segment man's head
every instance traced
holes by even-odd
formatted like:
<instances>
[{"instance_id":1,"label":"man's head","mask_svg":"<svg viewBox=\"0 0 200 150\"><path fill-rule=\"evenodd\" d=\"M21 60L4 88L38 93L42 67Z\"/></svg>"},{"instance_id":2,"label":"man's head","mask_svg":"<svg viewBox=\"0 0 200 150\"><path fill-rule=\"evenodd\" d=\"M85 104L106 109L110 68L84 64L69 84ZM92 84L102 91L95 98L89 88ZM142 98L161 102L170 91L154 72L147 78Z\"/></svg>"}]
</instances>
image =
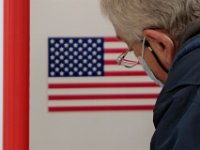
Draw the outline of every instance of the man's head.
<instances>
[{"instance_id":1,"label":"man's head","mask_svg":"<svg viewBox=\"0 0 200 150\"><path fill-rule=\"evenodd\" d=\"M156 56L156 57L149 51L145 49L144 58L150 68L157 78L163 82L165 82L167 78L167 74L176 53L176 50L186 29L188 28L189 23L195 20L200 17L200 0L101 0L101 4L103 12L107 15L112 22L117 34L117 36L128 44L129 48L132 48L135 52L136 56L141 56L142 41L145 37Z\"/></svg>"}]
</instances>

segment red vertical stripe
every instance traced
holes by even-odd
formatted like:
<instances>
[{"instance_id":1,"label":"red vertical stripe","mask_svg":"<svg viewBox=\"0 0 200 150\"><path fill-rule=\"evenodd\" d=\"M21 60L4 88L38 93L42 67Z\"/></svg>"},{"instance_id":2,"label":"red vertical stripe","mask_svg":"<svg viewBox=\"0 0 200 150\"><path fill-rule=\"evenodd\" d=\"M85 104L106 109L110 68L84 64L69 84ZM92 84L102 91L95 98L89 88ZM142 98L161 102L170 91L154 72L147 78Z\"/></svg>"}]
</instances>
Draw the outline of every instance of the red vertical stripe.
<instances>
[{"instance_id":1,"label":"red vertical stripe","mask_svg":"<svg viewBox=\"0 0 200 150\"><path fill-rule=\"evenodd\" d=\"M4 88L3 95L4 93L3 101L4 105L3 106L4 109L3 114L3 150L29 150L29 0L4 0L4 84Z\"/></svg>"}]
</instances>

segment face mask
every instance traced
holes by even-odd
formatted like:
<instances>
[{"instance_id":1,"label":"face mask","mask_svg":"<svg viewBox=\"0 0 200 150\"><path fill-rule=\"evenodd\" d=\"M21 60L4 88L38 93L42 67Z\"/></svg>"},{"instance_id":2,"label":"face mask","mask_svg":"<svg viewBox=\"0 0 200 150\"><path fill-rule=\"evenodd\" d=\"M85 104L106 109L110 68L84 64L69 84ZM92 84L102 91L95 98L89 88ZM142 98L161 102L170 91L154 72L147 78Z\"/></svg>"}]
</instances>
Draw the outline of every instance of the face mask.
<instances>
[{"instance_id":1,"label":"face mask","mask_svg":"<svg viewBox=\"0 0 200 150\"><path fill-rule=\"evenodd\" d=\"M162 87L163 87L163 83L155 77L155 76L151 70L148 66L145 60L144 59L144 52L145 38L143 39L142 48L142 56L139 56L137 57L139 62L143 67L143 68L148 75L154 82L158 84Z\"/></svg>"}]
</instances>

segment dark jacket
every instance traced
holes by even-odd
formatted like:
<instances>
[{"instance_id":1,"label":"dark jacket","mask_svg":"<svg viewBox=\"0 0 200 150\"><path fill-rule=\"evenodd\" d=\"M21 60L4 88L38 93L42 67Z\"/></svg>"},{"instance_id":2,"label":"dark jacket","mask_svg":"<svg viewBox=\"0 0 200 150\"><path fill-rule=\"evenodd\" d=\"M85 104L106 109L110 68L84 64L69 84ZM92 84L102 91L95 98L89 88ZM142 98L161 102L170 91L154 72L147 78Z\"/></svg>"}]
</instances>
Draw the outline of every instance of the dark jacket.
<instances>
[{"instance_id":1,"label":"dark jacket","mask_svg":"<svg viewBox=\"0 0 200 150\"><path fill-rule=\"evenodd\" d=\"M198 30L189 32L194 34L193 35L189 35L185 40L180 48L177 52L175 59L171 68L168 75L168 78L157 100L154 110L154 123L156 130L152 138L151 143L151 150L200 150L200 33L199 35L200 24L198 24Z\"/></svg>"}]
</instances>

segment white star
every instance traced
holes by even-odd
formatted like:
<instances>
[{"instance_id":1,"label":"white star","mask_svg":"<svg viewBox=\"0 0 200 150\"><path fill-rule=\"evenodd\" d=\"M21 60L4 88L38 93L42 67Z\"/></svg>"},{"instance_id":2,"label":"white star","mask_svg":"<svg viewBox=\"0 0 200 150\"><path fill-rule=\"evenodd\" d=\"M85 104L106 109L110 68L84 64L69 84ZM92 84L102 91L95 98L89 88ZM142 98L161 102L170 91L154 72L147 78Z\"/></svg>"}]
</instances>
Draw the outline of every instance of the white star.
<instances>
[{"instance_id":1,"label":"white star","mask_svg":"<svg viewBox=\"0 0 200 150\"><path fill-rule=\"evenodd\" d=\"M92 50L92 48L90 47L88 47L88 51L91 52Z\"/></svg>"},{"instance_id":2,"label":"white star","mask_svg":"<svg viewBox=\"0 0 200 150\"><path fill-rule=\"evenodd\" d=\"M97 63L97 60L95 59L92 60L93 63Z\"/></svg>"},{"instance_id":3,"label":"white star","mask_svg":"<svg viewBox=\"0 0 200 150\"><path fill-rule=\"evenodd\" d=\"M101 39L97 39L97 43L99 44L103 41Z\"/></svg>"},{"instance_id":4,"label":"white star","mask_svg":"<svg viewBox=\"0 0 200 150\"><path fill-rule=\"evenodd\" d=\"M54 68L55 66L56 65L52 63L50 66L52 67L50 68Z\"/></svg>"},{"instance_id":5,"label":"white star","mask_svg":"<svg viewBox=\"0 0 200 150\"><path fill-rule=\"evenodd\" d=\"M91 45L95 48L97 45L98 44L94 43Z\"/></svg>"},{"instance_id":6,"label":"white star","mask_svg":"<svg viewBox=\"0 0 200 150\"><path fill-rule=\"evenodd\" d=\"M84 67L83 70L84 71L86 72L88 69L87 67Z\"/></svg>"},{"instance_id":7,"label":"white star","mask_svg":"<svg viewBox=\"0 0 200 150\"><path fill-rule=\"evenodd\" d=\"M92 72L90 71L89 70L88 75L92 75Z\"/></svg>"},{"instance_id":8,"label":"white star","mask_svg":"<svg viewBox=\"0 0 200 150\"><path fill-rule=\"evenodd\" d=\"M59 64L60 61L57 59L55 61L56 64Z\"/></svg>"},{"instance_id":9,"label":"white star","mask_svg":"<svg viewBox=\"0 0 200 150\"><path fill-rule=\"evenodd\" d=\"M62 39L61 38L59 42L62 44L64 43L64 40Z\"/></svg>"},{"instance_id":10,"label":"white star","mask_svg":"<svg viewBox=\"0 0 200 150\"><path fill-rule=\"evenodd\" d=\"M55 42L55 40L51 39L50 42L52 44L56 43Z\"/></svg>"},{"instance_id":11,"label":"white star","mask_svg":"<svg viewBox=\"0 0 200 150\"><path fill-rule=\"evenodd\" d=\"M73 55L70 55L69 58L71 61L73 59Z\"/></svg>"},{"instance_id":12,"label":"white star","mask_svg":"<svg viewBox=\"0 0 200 150\"><path fill-rule=\"evenodd\" d=\"M64 64L61 63L60 66L62 69L64 66Z\"/></svg>"},{"instance_id":13,"label":"white star","mask_svg":"<svg viewBox=\"0 0 200 150\"><path fill-rule=\"evenodd\" d=\"M63 52L64 50L63 46L62 48L61 46L60 51Z\"/></svg>"},{"instance_id":14,"label":"white star","mask_svg":"<svg viewBox=\"0 0 200 150\"><path fill-rule=\"evenodd\" d=\"M76 48L78 47L78 44L76 43L75 42L73 46Z\"/></svg>"},{"instance_id":15,"label":"white star","mask_svg":"<svg viewBox=\"0 0 200 150\"><path fill-rule=\"evenodd\" d=\"M61 70L60 75L63 76L64 74L63 70L62 72Z\"/></svg>"},{"instance_id":16,"label":"white star","mask_svg":"<svg viewBox=\"0 0 200 150\"><path fill-rule=\"evenodd\" d=\"M71 48L70 46L69 51L72 52L73 50L72 46Z\"/></svg>"},{"instance_id":17,"label":"white star","mask_svg":"<svg viewBox=\"0 0 200 150\"><path fill-rule=\"evenodd\" d=\"M87 51L84 51L83 54L85 57L87 55Z\"/></svg>"},{"instance_id":18,"label":"white star","mask_svg":"<svg viewBox=\"0 0 200 150\"><path fill-rule=\"evenodd\" d=\"M56 48L52 47L50 48L51 52L54 52L56 50L54 49Z\"/></svg>"},{"instance_id":19,"label":"white star","mask_svg":"<svg viewBox=\"0 0 200 150\"><path fill-rule=\"evenodd\" d=\"M103 49L101 47L97 47L97 51L101 52L100 51Z\"/></svg>"},{"instance_id":20,"label":"white star","mask_svg":"<svg viewBox=\"0 0 200 150\"><path fill-rule=\"evenodd\" d=\"M83 43L83 47L86 48L88 45L85 43Z\"/></svg>"},{"instance_id":21,"label":"white star","mask_svg":"<svg viewBox=\"0 0 200 150\"><path fill-rule=\"evenodd\" d=\"M69 46L68 42L67 44L66 42L64 45L65 48L68 48Z\"/></svg>"},{"instance_id":22,"label":"white star","mask_svg":"<svg viewBox=\"0 0 200 150\"><path fill-rule=\"evenodd\" d=\"M73 39L70 39L69 42L71 44L74 42Z\"/></svg>"},{"instance_id":23,"label":"white star","mask_svg":"<svg viewBox=\"0 0 200 150\"><path fill-rule=\"evenodd\" d=\"M103 72L99 71L98 70L97 75L101 75L102 73Z\"/></svg>"},{"instance_id":24,"label":"white star","mask_svg":"<svg viewBox=\"0 0 200 150\"><path fill-rule=\"evenodd\" d=\"M70 63L69 66L71 68L74 66L73 63Z\"/></svg>"},{"instance_id":25,"label":"white star","mask_svg":"<svg viewBox=\"0 0 200 150\"><path fill-rule=\"evenodd\" d=\"M56 50L55 55L58 56L59 54L58 50L57 52Z\"/></svg>"},{"instance_id":26,"label":"white star","mask_svg":"<svg viewBox=\"0 0 200 150\"><path fill-rule=\"evenodd\" d=\"M88 39L88 43L92 43L92 39Z\"/></svg>"},{"instance_id":27,"label":"white star","mask_svg":"<svg viewBox=\"0 0 200 150\"><path fill-rule=\"evenodd\" d=\"M77 73L78 69L76 66L73 70L74 70L75 73L76 71Z\"/></svg>"},{"instance_id":28,"label":"white star","mask_svg":"<svg viewBox=\"0 0 200 150\"><path fill-rule=\"evenodd\" d=\"M56 49L57 48L60 46L57 42L55 45Z\"/></svg>"},{"instance_id":29,"label":"white star","mask_svg":"<svg viewBox=\"0 0 200 150\"><path fill-rule=\"evenodd\" d=\"M94 51L92 52L93 56L97 55L97 53L98 52Z\"/></svg>"},{"instance_id":30,"label":"white star","mask_svg":"<svg viewBox=\"0 0 200 150\"><path fill-rule=\"evenodd\" d=\"M92 55L88 55L88 59L92 60L90 59L92 59Z\"/></svg>"},{"instance_id":31,"label":"white star","mask_svg":"<svg viewBox=\"0 0 200 150\"><path fill-rule=\"evenodd\" d=\"M83 48L81 47L79 47L78 50L80 52L82 52Z\"/></svg>"},{"instance_id":32,"label":"white star","mask_svg":"<svg viewBox=\"0 0 200 150\"><path fill-rule=\"evenodd\" d=\"M97 68L95 67L92 68L93 71L97 71Z\"/></svg>"},{"instance_id":33,"label":"white star","mask_svg":"<svg viewBox=\"0 0 200 150\"><path fill-rule=\"evenodd\" d=\"M55 69L56 72L59 72L60 69L57 67Z\"/></svg>"},{"instance_id":34,"label":"white star","mask_svg":"<svg viewBox=\"0 0 200 150\"><path fill-rule=\"evenodd\" d=\"M79 55L78 54L77 50L76 52L75 50L73 54L75 55L73 56L75 56Z\"/></svg>"},{"instance_id":35,"label":"white star","mask_svg":"<svg viewBox=\"0 0 200 150\"><path fill-rule=\"evenodd\" d=\"M88 62L87 59L84 59L83 62L85 64Z\"/></svg>"},{"instance_id":36,"label":"white star","mask_svg":"<svg viewBox=\"0 0 200 150\"><path fill-rule=\"evenodd\" d=\"M60 59L63 60L64 58L63 54L62 56L61 54Z\"/></svg>"},{"instance_id":37,"label":"white star","mask_svg":"<svg viewBox=\"0 0 200 150\"><path fill-rule=\"evenodd\" d=\"M101 59L102 57L103 56L99 55L98 54L97 59Z\"/></svg>"},{"instance_id":38,"label":"white star","mask_svg":"<svg viewBox=\"0 0 200 150\"><path fill-rule=\"evenodd\" d=\"M53 55L49 57L51 58L49 59L54 60L55 58L55 56Z\"/></svg>"},{"instance_id":39,"label":"white star","mask_svg":"<svg viewBox=\"0 0 200 150\"><path fill-rule=\"evenodd\" d=\"M92 67L92 63L88 63L88 67L92 68L90 67Z\"/></svg>"},{"instance_id":40,"label":"white star","mask_svg":"<svg viewBox=\"0 0 200 150\"><path fill-rule=\"evenodd\" d=\"M78 62L78 60L76 59L74 59L74 63L77 64Z\"/></svg>"},{"instance_id":41,"label":"white star","mask_svg":"<svg viewBox=\"0 0 200 150\"><path fill-rule=\"evenodd\" d=\"M84 72L80 71L78 73L80 76L84 74L82 73Z\"/></svg>"},{"instance_id":42,"label":"white star","mask_svg":"<svg viewBox=\"0 0 200 150\"><path fill-rule=\"evenodd\" d=\"M50 73L52 77L53 76L55 75L55 72L52 72Z\"/></svg>"},{"instance_id":43,"label":"white star","mask_svg":"<svg viewBox=\"0 0 200 150\"><path fill-rule=\"evenodd\" d=\"M69 68L65 67L64 70L66 72L70 71L69 70Z\"/></svg>"},{"instance_id":44,"label":"white star","mask_svg":"<svg viewBox=\"0 0 200 150\"><path fill-rule=\"evenodd\" d=\"M81 44L83 41L82 39L79 39L78 42L79 43Z\"/></svg>"},{"instance_id":45,"label":"white star","mask_svg":"<svg viewBox=\"0 0 200 150\"><path fill-rule=\"evenodd\" d=\"M97 67L101 67L102 66L100 62L99 64L98 62Z\"/></svg>"},{"instance_id":46,"label":"white star","mask_svg":"<svg viewBox=\"0 0 200 150\"><path fill-rule=\"evenodd\" d=\"M70 76L73 76L74 73L71 71L69 73Z\"/></svg>"},{"instance_id":47,"label":"white star","mask_svg":"<svg viewBox=\"0 0 200 150\"><path fill-rule=\"evenodd\" d=\"M68 56L69 52L67 51L65 51L64 54L66 56Z\"/></svg>"},{"instance_id":48,"label":"white star","mask_svg":"<svg viewBox=\"0 0 200 150\"><path fill-rule=\"evenodd\" d=\"M68 64L69 62L68 58L67 60L66 58L64 61L65 64Z\"/></svg>"},{"instance_id":49,"label":"white star","mask_svg":"<svg viewBox=\"0 0 200 150\"><path fill-rule=\"evenodd\" d=\"M82 68L84 66L82 65L84 64L80 63L78 64L79 68Z\"/></svg>"},{"instance_id":50,"label":"white star","mask_svg":"<svg viewBox=\"0 0 200 150\"><path fill-rule=\"evenodd\" d=\"M84 56L80 55L78 57L79 60L83 59L83 57Z\"/></svg>"}]
</instances>

